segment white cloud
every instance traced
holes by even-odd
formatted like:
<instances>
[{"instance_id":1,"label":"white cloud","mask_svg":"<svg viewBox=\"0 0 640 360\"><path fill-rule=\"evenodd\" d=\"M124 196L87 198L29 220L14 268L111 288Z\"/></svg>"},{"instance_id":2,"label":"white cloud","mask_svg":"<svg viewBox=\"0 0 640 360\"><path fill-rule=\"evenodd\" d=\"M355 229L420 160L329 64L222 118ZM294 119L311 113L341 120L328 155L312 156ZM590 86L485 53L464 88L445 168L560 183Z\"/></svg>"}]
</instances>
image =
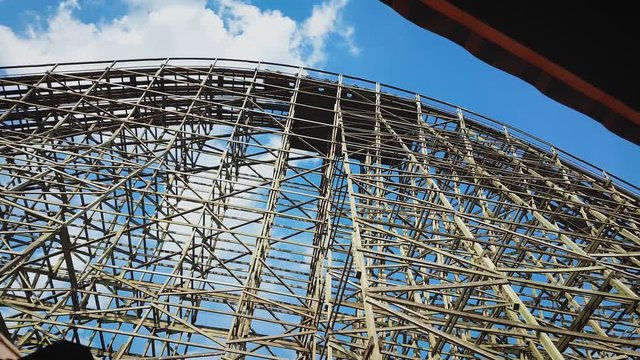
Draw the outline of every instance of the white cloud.
<instances>
[{"instance_id":1,"label":"white cloud","mask_svg":"<svg viewBox=\"0 0 640 360\"><path fill-rule=\"evenodd\" d=\"M348 0L327 0L313 7L311 15L305 20L297 21L276 10L265 10L239 0L219 0L217 8L208 7L206 0L126 0L127 12L123 17L101 22L84 22L74 13L83 3L76 0L65 0L60 3L55 13L46 20L46 24L42 29L31 26L21 33L0 24L0 45L5 51L0 52L0 65L52 62L176 56L243 58L311 66L321 65L326 59L326 45L331 38L341 39L353 56L359 52L353 41L353 28L342 23L341 14Z\"/></svg>"},{"instance_id":2,"label":"white cloud","mask_svg":"<svg viewBox=\"0 0 640 360\"><path fill-rule=\"evenodd\" d=\"M336 32L346 43L352 55L357 55L359 51L353 40L354 28L350 26L344 26L340 20L340 11L347 5L347 0L334 0L336 1L326 2L319 5L314 5L312 15L302 23L302 31L312 49L309 59L310 63L322 62L325 55L325 49L327 37L331 32Z\"/></svg>"}]
</instances>

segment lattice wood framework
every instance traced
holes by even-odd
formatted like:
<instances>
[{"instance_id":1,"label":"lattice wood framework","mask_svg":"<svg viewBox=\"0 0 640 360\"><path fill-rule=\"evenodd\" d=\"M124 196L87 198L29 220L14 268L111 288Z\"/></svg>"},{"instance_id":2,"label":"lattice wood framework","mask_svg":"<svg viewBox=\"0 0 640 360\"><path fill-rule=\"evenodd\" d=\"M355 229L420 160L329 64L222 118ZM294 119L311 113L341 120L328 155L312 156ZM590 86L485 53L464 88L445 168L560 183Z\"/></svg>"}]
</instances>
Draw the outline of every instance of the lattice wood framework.
<instances>
[{"instance_id":1,"label":"lattice wood framework","mask_svg":"<svg viewBox=\"0 0 640 360\"><path fill-rule=\"evenodd\" d=\"M3 68L0 85L0 327L25 354L64 337L93 347L96 358L160 358L434 359L575 359L640 357L640 206L637 188L513 128L445 103L396 88L336 74L273 64L213 59L148 59L140 60Z\"/></svg>"}]
</instances>

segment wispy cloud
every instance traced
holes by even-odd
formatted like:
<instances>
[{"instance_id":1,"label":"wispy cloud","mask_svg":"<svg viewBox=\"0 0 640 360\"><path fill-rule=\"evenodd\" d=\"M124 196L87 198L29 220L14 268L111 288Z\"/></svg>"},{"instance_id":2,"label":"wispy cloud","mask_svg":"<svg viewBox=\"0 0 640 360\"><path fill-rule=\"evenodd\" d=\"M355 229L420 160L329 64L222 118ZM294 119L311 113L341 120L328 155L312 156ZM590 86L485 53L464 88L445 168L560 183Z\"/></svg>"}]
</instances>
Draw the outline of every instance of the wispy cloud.
<instances>
[{"instance_id":1,"label":"wispy cloud","mask_svg":"<svg viewBox=\"0 0 640 360\"><path fill-rule=\"evenodd\" d=\"M348 0L328 0L313 6L311 16L298 22L277 10L266 10L238 0L220 0L215 8L208 7L205 0L126 0L127 12L124 16L106 21L96 22L83 21L74 13L83 3L73 0L65 0L60 3L55 13L46 20L46 25L41 28L29 27L23 32L0 25L0 47L8 50L0 52L0 64L15 64L145 57L187 56L246 58L311 66L320 65L327 59L327 44L332 38L341 40L354 55L359 52L353 40L353 28L343 23L340 16Z\"/></svg>"},{"instance_id":2,"label":"wispy cloud","mask_svg":"<svg viewBox=\"0 0 640 360\"><path fill-rule=\"evenodd\" d=\"M353 27L344 25L340 19L340 13L347 4L347 0L338 0L321 3L323 4L313 6L312 14L309 18L305 20L301 27L302 36L311 49L309 60L311 63L322 62L325 57L326 42L329 36L334 33L338 35L346 44L353 55L357 55L359 51L355 44L353 39L354 31Z\"/></svg>"}]
</instances>

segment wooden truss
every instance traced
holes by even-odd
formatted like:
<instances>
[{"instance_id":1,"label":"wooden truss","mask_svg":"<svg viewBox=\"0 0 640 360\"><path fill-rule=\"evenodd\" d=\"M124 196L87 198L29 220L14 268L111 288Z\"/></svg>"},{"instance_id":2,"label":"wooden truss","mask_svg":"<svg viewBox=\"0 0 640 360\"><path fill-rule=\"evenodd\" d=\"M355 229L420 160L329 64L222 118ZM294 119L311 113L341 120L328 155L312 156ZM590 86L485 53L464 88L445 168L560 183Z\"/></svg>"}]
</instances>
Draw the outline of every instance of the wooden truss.
<instances>
[{"instance_id":1,"label":"wooden truss","mask_svg":"<svg viewBox=\"0 0 640 360\"><path fill-rule=\"evenodd\" d=\"M516 129L439 101L380 84L331 73L276 64L213 59L148 59L131 61L62 64L0 68L0 329L24 354L63 338L90 346L98 358L411 359L619 359L640 357L640 212L639 189Z\"/></svg>"}]
</instances>

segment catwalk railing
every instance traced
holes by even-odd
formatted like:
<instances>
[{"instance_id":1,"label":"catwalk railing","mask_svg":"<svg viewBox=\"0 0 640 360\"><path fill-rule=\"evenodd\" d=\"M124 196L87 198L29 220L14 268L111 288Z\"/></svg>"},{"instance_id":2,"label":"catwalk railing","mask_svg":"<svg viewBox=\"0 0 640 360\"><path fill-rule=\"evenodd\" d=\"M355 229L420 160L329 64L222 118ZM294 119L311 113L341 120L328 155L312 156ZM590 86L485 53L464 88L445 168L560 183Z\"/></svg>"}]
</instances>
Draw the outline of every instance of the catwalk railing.
<instances>
[{"instance_id":1,"label":"catwalk railing","mask_svg":"<svg viewBox=\"0 0 640 360\"><path fill-rule=\"evenodd\" d=\"M63 337L92 347L96 356L182 358L434 358L615 358L640 356L639 292L640 244L638 188L516 129L438 100L361 79L278 64L215 59L144 59L0 68L0 312L11 340L26 353Z\"/></svg>"}]
</instances>

